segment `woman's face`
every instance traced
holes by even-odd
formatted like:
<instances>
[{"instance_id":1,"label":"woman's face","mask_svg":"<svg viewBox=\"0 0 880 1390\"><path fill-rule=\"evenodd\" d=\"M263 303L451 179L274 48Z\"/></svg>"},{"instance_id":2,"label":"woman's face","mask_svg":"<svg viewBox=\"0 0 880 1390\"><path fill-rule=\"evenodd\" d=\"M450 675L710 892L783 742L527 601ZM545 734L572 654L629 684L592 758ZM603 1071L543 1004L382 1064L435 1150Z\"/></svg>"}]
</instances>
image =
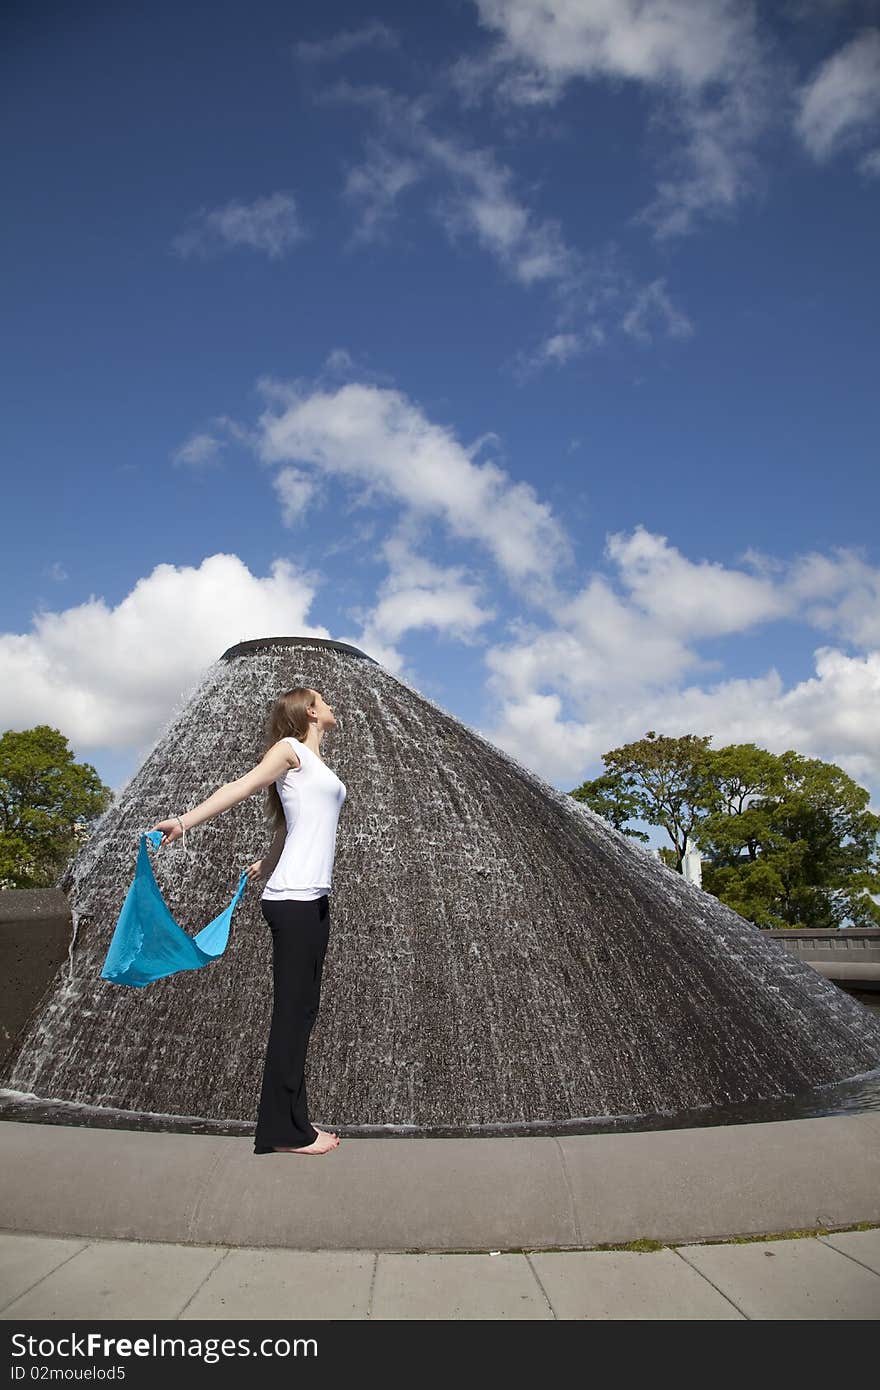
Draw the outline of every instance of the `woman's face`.
<instances>
[{"instance_id":1,"label":"woman's face","mask_svg":"<svg viewBox=\"0 0 880 1390\"><path fill-rule=\"evenodd\" d=\"M318 718L318 722L325 728L332 728L336 727L336 720L332 708L324 701L323 697L319 692L314 691L315 699L312 707L315 711Z\"/></svg>"}]
</instances>

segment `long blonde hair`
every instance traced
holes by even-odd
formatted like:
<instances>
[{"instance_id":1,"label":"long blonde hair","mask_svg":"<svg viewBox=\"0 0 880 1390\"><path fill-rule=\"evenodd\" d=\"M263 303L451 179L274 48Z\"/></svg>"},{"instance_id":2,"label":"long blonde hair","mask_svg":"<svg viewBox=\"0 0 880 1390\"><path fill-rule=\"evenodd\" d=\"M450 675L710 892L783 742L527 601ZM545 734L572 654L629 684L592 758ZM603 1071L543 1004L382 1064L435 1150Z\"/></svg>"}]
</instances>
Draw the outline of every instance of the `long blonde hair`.
<instances>
[{"instance_id":1,"label":"long blonde hair","mask_svg":"<svg viewBox=\"0 0 880 1390\"><path fill-rule=\"evenodd\" d=\"M296 687L280 695L274 703L266 720L264 752L280 739L291 736L302 742L306 740L309 724L306 712L315 703L316 691L307 687ZM283 806L276 786L274 782L267 790L265 818L272 834L286 827L286 823Z\"/></svg>"}]
</instances>

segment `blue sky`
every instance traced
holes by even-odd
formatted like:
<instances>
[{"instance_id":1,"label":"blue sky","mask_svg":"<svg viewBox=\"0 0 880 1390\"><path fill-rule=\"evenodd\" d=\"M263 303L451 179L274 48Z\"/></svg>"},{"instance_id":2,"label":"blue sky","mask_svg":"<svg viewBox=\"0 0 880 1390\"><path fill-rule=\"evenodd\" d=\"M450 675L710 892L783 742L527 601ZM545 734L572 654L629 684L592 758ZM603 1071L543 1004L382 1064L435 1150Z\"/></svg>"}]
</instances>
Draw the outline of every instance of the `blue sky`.
<instances>
[{"instance_id":1,"label":"blue sky","mask_svg":"<svg viewBox=\"0 0 880 1390\"><path fill-rule=\"evenodd\" d=\"M0 592L0 715L5 729L53 723L114 787L127 780L185 692L228 645L244 638L310 632L354 642L562 789L601 771L601 753L653 728L798 751L839 762L880 801L880 558L877 545L880 144L880 27L872 5L824 0L758 5L699 0L457 0L435 6L251 3L12 9L3 46L5 240L4 583Z\"/></svg>"}]
</instances>

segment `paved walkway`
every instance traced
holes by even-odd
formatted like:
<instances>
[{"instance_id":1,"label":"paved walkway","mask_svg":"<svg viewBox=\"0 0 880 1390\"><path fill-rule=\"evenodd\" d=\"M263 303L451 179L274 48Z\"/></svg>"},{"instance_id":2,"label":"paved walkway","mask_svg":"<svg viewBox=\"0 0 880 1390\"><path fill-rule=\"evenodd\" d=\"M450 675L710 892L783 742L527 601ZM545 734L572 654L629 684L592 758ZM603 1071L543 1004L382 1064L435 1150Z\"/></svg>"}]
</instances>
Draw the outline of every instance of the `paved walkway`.
<instances>
[{"instance_id":1,"label":"paved walkway","mask_svg":"<svg viewBox=\"0 0 880 1390\"><path fill-rule=\"evenodd\" d=\"M549 1320L616 1319L709 1320L880 1319L880 1228L817 1237L737 1244L688 1245L644 1253L613 1251L446 1254L405 1254L371 1251L308 1252L274 1249L240 1249L115 1241L90 1241L9 1234L0 1236L0 1320L291 1320Z\"/></svg>"},{"instance_id":2,"label":"paved walkway","mask_svg":"<svg viewBox=\"0 0 880 1390\"><path fill-rule=\"evenodd\" d=\"M0 1123L0 1319L283 1319L880 1318L880 1113L763 1124L632 1134L506 1139L347 1139L329 1156L253 1155L251 1139L82 1128L8 1121ZM643 1252L589 1248L647 1240L667 1248ZM737 1244L711 1243L749 1234L769 1239ZM784 1232L814 1232L824 1233L799 1239L770 1239Z\"/></svg>"}]
</instances>

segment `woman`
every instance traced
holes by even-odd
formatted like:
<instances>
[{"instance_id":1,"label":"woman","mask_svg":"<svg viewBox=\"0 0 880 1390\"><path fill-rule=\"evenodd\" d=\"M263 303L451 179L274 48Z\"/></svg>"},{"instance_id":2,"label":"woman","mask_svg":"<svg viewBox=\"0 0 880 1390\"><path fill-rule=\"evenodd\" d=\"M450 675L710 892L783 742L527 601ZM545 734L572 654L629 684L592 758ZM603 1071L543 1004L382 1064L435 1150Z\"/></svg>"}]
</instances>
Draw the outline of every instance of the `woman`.
<instances>
[{"instance_id":1,"label":"woman","mask_svg":"<svg viewBox=\"0 0 880 1390\"><path fill-rule=\"evenodd\" d=\"M274 999L253 1152L327 1153L339 1145L339 1136L309 1124L304 1071L310 1033L318 1011L323 964L329 936L329 900L338 818L347 789L323 761L319 749L325 731L337 727L333 711L317 691L299 686L280 696L271 709L266 728L271 744L260 763L238 780L223 785L206 800L185 814L160 821L152 829L164 832L160 847L267 787L270 818L276 832L268 855L248 867L248 879L268 878L261 900L261 910L272 931Z\"/></svg>"}]
</instances>

